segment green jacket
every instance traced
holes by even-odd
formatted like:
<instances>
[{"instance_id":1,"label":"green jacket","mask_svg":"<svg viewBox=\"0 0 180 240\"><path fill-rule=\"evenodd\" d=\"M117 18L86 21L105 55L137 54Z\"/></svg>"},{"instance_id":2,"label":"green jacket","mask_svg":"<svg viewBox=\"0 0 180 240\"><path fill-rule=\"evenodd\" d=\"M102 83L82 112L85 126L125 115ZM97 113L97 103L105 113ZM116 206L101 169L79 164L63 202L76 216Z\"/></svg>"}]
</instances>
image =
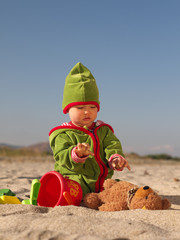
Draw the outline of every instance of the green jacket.
<instances>
[{"instance_id":1,"label":"green jacket","mask_svg":"<svg viewBox=\"0 0 180 240\"><path fill-rule=\"evenodd\" d=\"M63 176L67 176L71 179L77 181L81 186L83 191L83 195L89 192L100 192L103 188L104 179L111 178L113 174L113 170L109 167L108 163L108 159L114 154L119 154L122 156L124 156L120 142L114 134L111 126L102 122L98 127L96 123L94 130L89 130L85 127L83 128L70 125L72 124L65 123L60 126L54 128L50 131L49 135L50 145L52 149L55 160L55 171L60 172ZM96 155L90 156L86 159L85 163L78 163L72 160L71 153L72 149L79 143L83 143L84 142L90 144L90 150Z\"/></svg>"}]
</instances>

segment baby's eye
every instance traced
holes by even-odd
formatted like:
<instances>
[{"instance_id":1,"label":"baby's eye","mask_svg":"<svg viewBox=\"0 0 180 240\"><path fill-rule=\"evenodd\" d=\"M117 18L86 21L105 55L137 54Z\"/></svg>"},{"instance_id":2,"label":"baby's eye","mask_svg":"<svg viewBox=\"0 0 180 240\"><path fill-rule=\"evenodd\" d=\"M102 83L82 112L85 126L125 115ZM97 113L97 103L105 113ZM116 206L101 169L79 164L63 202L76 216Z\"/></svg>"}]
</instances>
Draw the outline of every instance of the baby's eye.
<instances>
[{"instance_id":1,"label":"baby's eye","mask_svg":"<svg viewBox=\"0 0 180 240\"><path fill-rule=\"evenodd\" d=\"M90 106L90 108L96 108L96 106Z\"/></svg>"},{"instance_id":2,"label":"baby's eye","mask_svg":"<svg viewBox=\"0 0 180 240\"><path fill-rule=\"evenodd\" d=\"M83 109L83 107L79 107L81 106L77 107L77 109Z\"/></svg>"}]
</instances>

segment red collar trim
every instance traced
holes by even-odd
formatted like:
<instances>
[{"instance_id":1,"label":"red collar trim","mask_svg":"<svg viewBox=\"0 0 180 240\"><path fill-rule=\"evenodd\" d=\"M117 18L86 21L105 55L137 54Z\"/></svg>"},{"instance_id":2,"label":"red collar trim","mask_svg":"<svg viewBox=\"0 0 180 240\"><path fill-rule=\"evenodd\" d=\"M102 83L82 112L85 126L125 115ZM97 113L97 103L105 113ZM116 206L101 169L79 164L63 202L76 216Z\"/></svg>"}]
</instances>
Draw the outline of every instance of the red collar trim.
<instances>
[{"instance_id":1,"label":"red collar trim","mask_svg":"<svg viewBox=\"0 0 180 240\"><path fill-rule=\"evenodd\" d=\"M54 128L49 132L49 137L52 133L53 132L60 129L74 129L82 131L88 134L89 134L89 130L86 130L85 128L74 126L76 125L68 125L70 124L66 125L67 126L64 125L58 126Z\"/></svg>"},{"instance_id":2,"label":"red collar trim","mask_svg":"<svg viewBox=\"0 0 180 240\"><path fill-rule=\"evenodd\" d=\"M71 123L71 122L66 125L64 125L58 126L54 128L49 132L49 137L55 130L62 129L74 129L82 131L87 133L88 135L90 131L85 129L86 128L80 127L78 127ZM113 129L110 125L103 123L102 124L95 128L96 132L101 126L106 126L110 128L113 133L114 133L114 130ZM90 130L94 129L93 128L94 127L96 123L92 123L94 124L94 126L91 126Z\"/></svg>"}]
</instances>

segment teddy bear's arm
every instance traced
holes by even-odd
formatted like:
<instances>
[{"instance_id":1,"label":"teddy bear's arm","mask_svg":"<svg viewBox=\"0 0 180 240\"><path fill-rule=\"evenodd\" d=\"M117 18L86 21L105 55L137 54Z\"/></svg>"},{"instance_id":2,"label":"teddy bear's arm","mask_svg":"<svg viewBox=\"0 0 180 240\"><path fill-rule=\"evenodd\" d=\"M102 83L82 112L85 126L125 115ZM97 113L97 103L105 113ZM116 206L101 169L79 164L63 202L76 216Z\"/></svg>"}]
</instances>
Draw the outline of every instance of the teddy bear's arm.
<instances>
[{"instance_id":1,"label":"teddy bear's arm","mask_svg":"<svg viewBox=\"0 0 180 240\"><path fill-rule=\"evenodd\" d=\"M98 208L101 204L101 200L99 198L97 193L87 193L84 197L83 201L85 205L86 206L92 209L94 209L98 210Z\"/></svg>"},{"instance_id":2,"label":"teddy bear's arm","mask_svg":"<svg viewBox=\"0 0 180 240\"><path fill-rule=\"evenodd\" d=\"M162 203L163 208L161 208L165 210L170 208L171 206L171 204L169 200L168 199L164 199L163 198Z\"/></svg>"}]
</instances>

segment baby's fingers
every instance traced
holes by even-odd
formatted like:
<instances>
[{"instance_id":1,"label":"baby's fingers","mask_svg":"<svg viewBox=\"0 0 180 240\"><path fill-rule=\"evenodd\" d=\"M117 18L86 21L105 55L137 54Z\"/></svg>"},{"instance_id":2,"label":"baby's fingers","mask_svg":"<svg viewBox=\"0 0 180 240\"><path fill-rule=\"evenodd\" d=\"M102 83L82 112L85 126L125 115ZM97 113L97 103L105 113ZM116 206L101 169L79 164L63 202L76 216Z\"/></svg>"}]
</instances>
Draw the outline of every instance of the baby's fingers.
<instances>
[{"instance_id":1,"label":"baby's fingers","mask_svg":"<svg viewBox=\"0 0 180 240\"><path fill-rule=\"evenodd\" d=\"M94 156L94 153L90 151L90 147L88 143L78 143L77 148L78 146L78 148L81 152L82 153L87 156L87 155L91 155Z\"/></svg>"},{"instance_id":2,"label":"baby's fingers","mask_svg":"<svg viewBox=\"0 0 180 240\"><path fill-rule=\"evenodd\" d=\"M94 156L94 153L89 150L89 155Z\"/></svg>"},{"instance_id":3,"label":"baby's fingers","mask_svg":"<svg viewBox=\"0 0 180 240\"><path fill-rule=\"evenodd\" d=\"M82 149L84 147L82 143L78 143L77 146L78 149Z\"/></svg>"},{"instance_id":4,"label":"baby's fingers","mask_svg":"<svg viewBox=\"0 0 180 240\"><path fill-rule=\"evenodd\" d=\"M86 151L88 155L90 155L94 156L94 153L90 151L90 147L89 144L85 143L82 143L85 148L85 152Z\"/></svg>"},{"instance_id":5,"label":"baby's fingers","mask_svg":"<svg viewBox=\"0 0 180 240\"><path fill-rule=\"evenodd\" d=\"M121 159L120 164L119 164L121 168L127 167L126 168L130 171L131 170L130 166L128 162L125 158L121 157Z\"/></svg>"},{"instance_id":6,"label":"baby's fingers","mask_svg":"<svg viewBox=\"0 0 180 240\"><path fill-rule=\"evenodd\" d=\"M86 148L84 149L89 149L90 148L89 144L85 143L81 143L82 147Z\"/></svg>"},{"instance_id":7,"label":"baby's fingers","mask_svg":"<svg viewBox=\"0 0 180 240\"><path fill-rule=\"evenodd\" d=\"M128 162L126 160L125 166L130 172L131 168Z\"/></svg>"}]
</instances>

